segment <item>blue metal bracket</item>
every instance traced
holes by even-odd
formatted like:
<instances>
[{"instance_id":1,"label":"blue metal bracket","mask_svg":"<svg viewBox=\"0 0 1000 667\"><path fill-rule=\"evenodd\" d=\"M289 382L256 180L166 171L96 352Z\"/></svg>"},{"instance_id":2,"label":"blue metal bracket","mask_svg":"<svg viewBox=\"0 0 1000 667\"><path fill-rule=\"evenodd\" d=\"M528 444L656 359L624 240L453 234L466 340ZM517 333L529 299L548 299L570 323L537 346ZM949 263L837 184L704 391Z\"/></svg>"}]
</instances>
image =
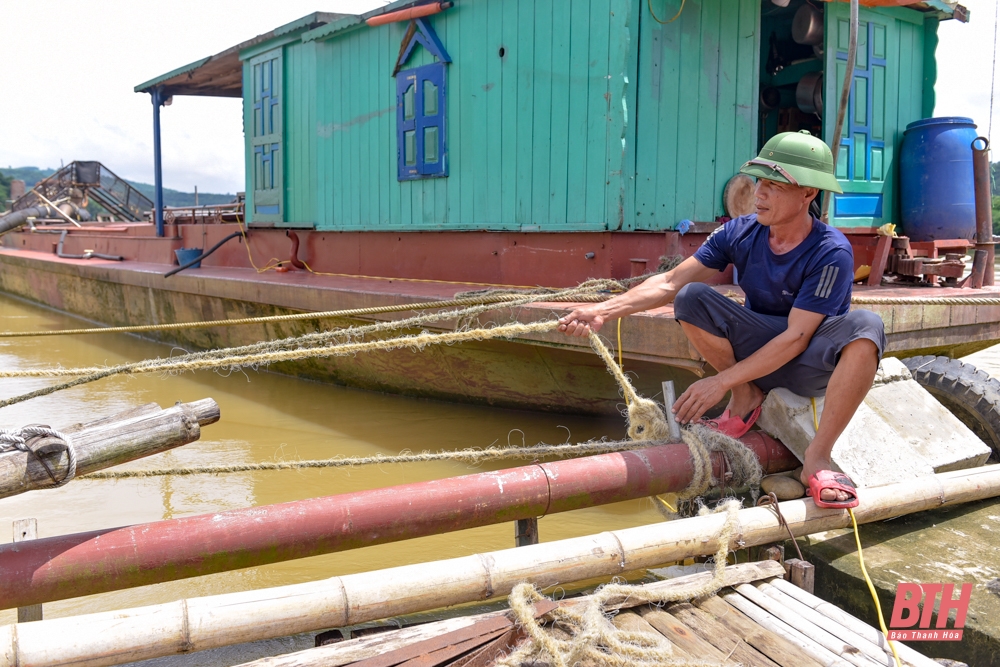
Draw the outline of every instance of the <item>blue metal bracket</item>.
<instances>
[{"instance_id":1,"label":"blue metal bracket","mask_svg":"<svg viewBox=\"0 0 1000 667\"><path fill-rule=\"evenodd\" d=\"M451 64L452 60L430 23L421 18L411 20L404 37L399 55L392 74L394 78L408 60L417 44L424 46L439 62Z\"/></svg>"},{"instance_id":2,"label":"blue metal bracket","mask_svg":"<svg viewBox=\"0 0 1000 667\"><path fill-rule=\"evenodd\" d=\"M154 165L154 217L156 228L156 236L161 238L165 235L163 215L163 193L161 147L160 116L160 108L166 100L160 87L155 87L150 90L151 99L153 106L153 131Z\"/></svg>"}]
</instances>

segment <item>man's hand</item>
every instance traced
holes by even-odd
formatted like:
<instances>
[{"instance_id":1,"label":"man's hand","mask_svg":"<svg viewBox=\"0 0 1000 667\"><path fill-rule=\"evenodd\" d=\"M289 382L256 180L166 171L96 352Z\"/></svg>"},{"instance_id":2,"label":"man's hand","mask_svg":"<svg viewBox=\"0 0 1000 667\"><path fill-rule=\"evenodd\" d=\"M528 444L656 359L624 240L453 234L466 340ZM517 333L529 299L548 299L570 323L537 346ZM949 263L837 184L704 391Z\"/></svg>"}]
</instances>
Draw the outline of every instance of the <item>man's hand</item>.
<instances>
[{"instance_id":1,"label":"man's hand","mask_svg":"<svg viewBox=\"0 0 1000 667\"><path fill-rule=\"evenodd\" d=\"M580 337L588 335L592 331L596 334L604 324L605 318L600 314L602 304L594 304L589 306L578 308L560 319L558 329L566 335Z\"/></svg>"},{"instance_id":2,"label":"man's hand","mask_svg":"<svg viewBox=\"0 0 1000 667\"><path fill-rule=\"evenodd\" d=\"M696 381L677 399L673 406L676 420L682 424L694 422L701 418L707 410L716 405L725 395L729 388L717 376L712 376Z\"/></svg>"}]
</instances>

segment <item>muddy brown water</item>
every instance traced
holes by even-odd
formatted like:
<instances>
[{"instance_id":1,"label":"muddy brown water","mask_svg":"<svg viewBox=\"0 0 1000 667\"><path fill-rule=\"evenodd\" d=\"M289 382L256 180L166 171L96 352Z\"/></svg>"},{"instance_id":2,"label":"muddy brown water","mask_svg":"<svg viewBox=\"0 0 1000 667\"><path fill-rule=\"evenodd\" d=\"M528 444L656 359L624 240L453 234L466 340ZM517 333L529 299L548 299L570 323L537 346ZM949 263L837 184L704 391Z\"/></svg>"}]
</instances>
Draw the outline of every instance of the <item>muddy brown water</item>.
<instances>
[{"instance_id":1,"label":"muddy brown water","mask_svg":"<svg viewBox=\"0 0 1000 667\"><path fill-rule=\"evenodd\" d=\"M0 428L43 422L58 427L102 417L143 403L156 402L163 406L210 397L221 405L221 422L203 429L201 441L127 465L138 468L251 462L399 453L403 450L452 449L487 446L496 443L547 442L580 441L601 436L624 437L624 420L530 413L405 398L319 384L263 372L236 373L226 376L209 371L174 376L115 377L0 409ZM35 517L42 537L348 492L516 466L522 462L498 462L474 468L461 463L434 463L339 469L244 473L215 476L162 477L124 480L78 480L61 489L36 491L0 500L0 544L12 541L12 520ZM44 604L46 618L154 604L182 598L274 586L512 547L515 532L512 522L306 559ZM124 363L179 352L174 348L126 335L0 339L0 367L8 369ZM540 521L541 540L549 541L650 523L660 520L648 499L549 516ZM82 320L0 295L0 331L21 331L80 327ZM0 397L6 398L47 385L55 380L0 379ZM16 621L14 610L0 611L0 624Z\"/></svg>"}]
</instances>

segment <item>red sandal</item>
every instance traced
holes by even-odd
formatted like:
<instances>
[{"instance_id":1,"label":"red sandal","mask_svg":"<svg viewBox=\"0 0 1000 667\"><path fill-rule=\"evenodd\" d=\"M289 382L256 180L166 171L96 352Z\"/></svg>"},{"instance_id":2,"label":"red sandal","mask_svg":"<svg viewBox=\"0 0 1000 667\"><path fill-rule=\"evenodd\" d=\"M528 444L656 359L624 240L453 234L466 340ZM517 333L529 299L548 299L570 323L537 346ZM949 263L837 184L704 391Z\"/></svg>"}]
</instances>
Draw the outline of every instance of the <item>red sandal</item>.
<instances>
[{"instance_id":1,"label":"red sandal","mask_svg":"<svg viewBox=\"0 0 1000 667\"><path fill-rule=\"evenodd\" d=\"M709 419L703 418L700 423L710 428L733 438L738 438L747 433L757 420L761 412L762 406L758 406L750 414L745 421L740 417L732 415L727 408L717 419Z\"/></svg>"},{"instance_id":2,"label":"red sandal","mask_svg":"<svg viewBox=\"0 0 1000 667\"><path fill-rule=\"evenodd\" d=\"M807 495L812 497L816 506L821 508L838 509L845 509L857 507L859 503L857 490L853 482L847 475L829 470L820 470L813 474L808 481ZM843 501L827 501L821 500L821 490L835 490L842 491L851 495L850 499Z\"/></svg>"}]
</instances>

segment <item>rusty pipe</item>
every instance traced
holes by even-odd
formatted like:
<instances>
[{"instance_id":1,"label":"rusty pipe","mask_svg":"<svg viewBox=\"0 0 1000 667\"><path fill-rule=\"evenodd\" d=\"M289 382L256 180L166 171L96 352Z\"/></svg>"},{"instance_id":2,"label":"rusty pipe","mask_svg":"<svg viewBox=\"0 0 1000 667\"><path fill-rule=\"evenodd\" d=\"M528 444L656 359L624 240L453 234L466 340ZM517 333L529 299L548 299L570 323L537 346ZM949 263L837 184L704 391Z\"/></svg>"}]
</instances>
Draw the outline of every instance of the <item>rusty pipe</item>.
<instances>
[{"instance_id":1,"label":"rusty pipe","mask_svg":"<svg viewBox=\"0 0 1000 667\"><path fill-rule=\"evenodd\" d=\"M299 238L296 232L290 230L286 230L286 236L291 239L290 259L289 261L292 266L300 270L306 270L307 268L305 264L300 260L298 258L299 242L300 244Z\"/></svg>"},{"instance_id":2,"label":"rusty pipe","mask_svg":"<svg viewBox=\"0 0 1000 667\"><path fill-rule=\"evenodd\" d=\"M972 142L976 222L977 229L975 249L987 251L985 272L982 285L991 287L994 283L995 270L994 265L994 255L991 182L990 173L989 140L984 137L979 137ZM983 145L982 150L976 147L981 141Z\"/></svg>"},{"instance_id":3,"label":"rusty pipe","mask_svg":"<svg viewBox=\"0 0 1000 667\"><path fill-rule=\"evenodd\" d=\"M379 15L366 19L366 23L369 27L373 27L390 23L416 19L436 14L453 6L454 2L449 1L443 2L433 2Z\"/></svg>"},{"instance_id":4,"label":"rusty pipe","mask_svg":"<svg viewBox=\"0 0 1000 667\"><path fill-rule=\"evenodd\" d=\"M639 450L565 460L425 482L34 540L0 546L0 607L11 608L260 565L561 512L683 490L692 480L693 465L686 445L664 444ZM781 443L757 431L741 439L760 459L765 472L787 471L800 463ZM720 453L713 456L714 475L722 476L725 463Z\"/></svg>"}]
</instances>

